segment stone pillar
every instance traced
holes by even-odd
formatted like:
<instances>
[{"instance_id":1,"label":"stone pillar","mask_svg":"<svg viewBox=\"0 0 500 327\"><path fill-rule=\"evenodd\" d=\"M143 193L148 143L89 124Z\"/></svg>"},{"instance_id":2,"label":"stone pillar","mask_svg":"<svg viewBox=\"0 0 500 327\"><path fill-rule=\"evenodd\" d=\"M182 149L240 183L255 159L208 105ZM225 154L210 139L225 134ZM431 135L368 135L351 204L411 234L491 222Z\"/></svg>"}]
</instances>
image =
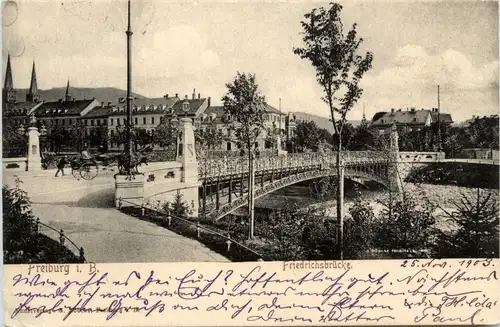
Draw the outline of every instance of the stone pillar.
<instances>
[{"instance_id":1,"label":"stone pillar","mask_svg":"<svg viewBox=\"0 0 500 327\"><path fill-rule=\"evenodd\" d=\"M182 163L182 172L181 181L184 185L184 189L182 191L184 199L193 209L192 217L198 217L199 201L199 181L198 162L196 157L194 129L190 118L180 118L181 142L182 152L176 159Z\"/></svg>"},{"instance_id":2,"label":"stone pillar","mask_svg":"<svg viewBox=\"0 0 500 327\"><path fill-rule=\"evenodd\" d=\"M27 137L28 135L28 144L27 165L28 171L41 171L42 169L41 163L40 148L40 143L39 138L40 134L36 126L32 126L28 128Z\"/></svg>"},{"instance_id":3,"label":"stone pillar","mask_svg":"<svg viewBox=\"0 0 500 327\"><path fill-rule=\"evenodd\" d=\"M398 136L397 129L394 124L391 129L390 138L390 144L388 158L389 162L388 163L388 177L389 187L391 192L400 193L402 192L402 180L398 170L399 158L399 153Z\"/></svg>"},{"instance_id":4,"label":"stone pillar","mask_svg":"<svg viewBox=\"0 0 500 327\"><path fill-rule=\"evenodd\" d=\"M178 160L183 163L182 182L187 183L198 183L198 163L196 158L195 145L195 139L193 126L190 118L180 118L181 126L181 130L182 134L181 139L182 153L178 156Z\"/></svg>"}]
</instances>

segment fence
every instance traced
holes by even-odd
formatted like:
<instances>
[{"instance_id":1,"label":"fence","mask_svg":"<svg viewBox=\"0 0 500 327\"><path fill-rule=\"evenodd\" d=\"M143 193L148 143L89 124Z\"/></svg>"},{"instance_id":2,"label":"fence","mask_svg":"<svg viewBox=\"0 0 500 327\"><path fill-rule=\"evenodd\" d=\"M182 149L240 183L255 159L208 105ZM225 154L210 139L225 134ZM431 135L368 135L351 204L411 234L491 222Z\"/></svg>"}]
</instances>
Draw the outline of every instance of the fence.
<instances>
[{"instance_id":1,"label":"fence","mask_svg":"<svg viewBox=\"0 0 500 327\"><path fill-rule=\"evenodd\" d=\"M156 222L160 225L180 234L199 240L213 250L231 259L239 261L246 261L242 259L263 261L263 256L259 253L231 237L230 231L219 231L209 228L198 221L194 221L184 218L172 215L160 209L142 205L142 207L132 202L119 198L118 200L118 209L123 210L133 208L139 211L134 212L128 212L140 218L148 218L148 220ZM132 205L122 209L123 202Z\"/></svg>"},{"instance_id":2,"label":"fence","mask_svg":"<svg viewBox=\"0 0 500 327\"><path fill-rule=\"evenodd\" d=\"M72 245L75 247L79 254L80 261L81 260L84 264L86 261L84 255L84 251L83 247L79 247L70 239L65 235L63 229L59 231L50 226L45 224L41 222L39 218L36 219L35 231L36 233L40 233L40 225L53 231L59 235L59 242L61 246L65 246L66 240Z\"/></svg>"}]
</instances>

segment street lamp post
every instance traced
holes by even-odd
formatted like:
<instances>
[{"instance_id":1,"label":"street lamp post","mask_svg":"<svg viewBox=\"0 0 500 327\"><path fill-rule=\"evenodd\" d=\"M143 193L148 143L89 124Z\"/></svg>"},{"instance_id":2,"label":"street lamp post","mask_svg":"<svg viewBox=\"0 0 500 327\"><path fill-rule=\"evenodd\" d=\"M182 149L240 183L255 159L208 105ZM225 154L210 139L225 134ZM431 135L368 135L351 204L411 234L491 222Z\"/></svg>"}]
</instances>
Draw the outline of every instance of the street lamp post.
<instances>
[{"instance_id":1,"label":"street lamp post","mask_svg":"<svg viewBox=\"0 0 500 327\"><path fill-rule=\"evenodd\" d=\"M128 162L127 169L129 174L131 171L131 162L133 154L132 124L132 90L132 76L131 53L131 38L133 33L131 30L131 0L128 0L128 25L126 33L127 37L127 121L126 142L125 146L127 162Z\"/></svg>"}]
</instances>

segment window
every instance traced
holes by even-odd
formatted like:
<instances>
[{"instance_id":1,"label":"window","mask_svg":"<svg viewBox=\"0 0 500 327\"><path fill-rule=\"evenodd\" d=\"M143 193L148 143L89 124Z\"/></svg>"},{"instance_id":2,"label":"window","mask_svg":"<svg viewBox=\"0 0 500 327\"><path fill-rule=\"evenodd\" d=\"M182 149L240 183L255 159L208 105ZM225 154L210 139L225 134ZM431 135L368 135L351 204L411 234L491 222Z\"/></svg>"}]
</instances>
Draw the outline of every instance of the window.
<instances>
[{"instance_id":1,"label":"window","mask_svg":"<svg viewBox=\"0 0 500 327\"><path fill-rule=\"evenodd\" d=\"M143 117L143 124L146 125L146 117Z\"/></svg>"},{"instance_id":2,"label":"window","mask_svg":"<svg viewBox=\"0 0 500 327\"><path fill-rule=\"evenodd\" d=\"M155 123L155 119L154 118L156 117L151 117L151 124L154 125Z\"/></svg>"},{"instance_id":3,"label":"window","mask_svg":"<svg viewBox=\"0 0 500 327\"><path fill-rule=\"evenodd\" d=\"M231 146L232 146L231 142L227 142L227 151L231 151Z\"/></svg>"},{"instance_id":4,"label":"window","mask_svg":"<svg viewBox=\"0 0 500 327\"><path fill-rule=\"evenodd\" d=\"M96 120L97 126L100 126L100 120L98 119Z\"/></svg>"},{"instance_id":5,"label":"window","mask_svg":"<svg viewBox=\"0 0 500 327\"><path fill-rule=\"evenodd\" d=\"M110 120L110 125L112 126L114 122L112 118Z\"/></svg>"},{"instance_id":6,"label":"window","mask_svg":"<svg viewBox=\"0 0 500 327\"><path fill-rule=\"evenodd\" d=\"M255 148L257 149L259 147L259 143L257 142L255 142Z\"/></svg>"},{"instance_id":7,"label":"window","mask_svg":"<svg viewBox=\"0 0 500 327\"><path fill-rule=\"evenodd\" d=\"M94 126L94 120L90 120L91 127L92 126Z\"/></svg>"},{"instance_id":8,"label":"window","mask_svg":"<svg viewBox=\"0 0 500 327\"><path fill-rule=\"evenodd\" d=\"M189 102L185 101L185 103L184 101L182 105L182 109L184 112L188 112L189 110Z\"/></svg>"},{"instance_id":9,"label":"window","mask_svg":"<svg viewBox=\"0 0 500 327\"><path fill-rule=\"evenodd\" d=\"M138 119L136 116L134 119L134 124L137 125L138 125Z\"/></svg>"},{"instance_id":10,"label":"window","mask_svg":"<svg viewBox=\"0 0 500 327\"><path fill-rule=\"evenodd\" d=\"M384 123L384 121L385 120L381 119L381 123Z\"/></svg>"},{"instance_id":11,"label":"window","mask_svg":"<svg viewBox=\"0 0 500 327\"><path fill-rule=\"evenodd\" d=\"M417 118L413 118L413 121L416 122L417 120Z\"/></svg>"},{"instance_id":12,"label":"window","mask_svg":"<svg viewBox=\"0 0 500 327\"><path fill-rule=\"evenodd\" d=\"M121 119L117 118L117 125L120 126L120 120Z\"/></svg>"},{"instance_id":13,"label":"window","mask_svg":"<svg viewBox=\"0 0 500 327\"><path fill-rule=\"evenodd\" d=\"M107 119L103 119L102 123L103 125L107 125Z\"/></svg>"},{"instance_id":14,"label":"window","mask_svg":"<svg viewBox=\"0 0 500 327\"><path fill-rule=\"evenodd\" d=\"M114 130L111 130L110 133L111 136L114 136Z\"/></svg>"},{"instance_id":15,"label":"window","mask_svg":"<svg viewBox=\"0 0 500 327\"><path fill-rule=\"evenodd\" d=\"M382 129L380 129L379 132L380 135L383 135L384 134L384 130Z\"/></svg>"}]
</instances>

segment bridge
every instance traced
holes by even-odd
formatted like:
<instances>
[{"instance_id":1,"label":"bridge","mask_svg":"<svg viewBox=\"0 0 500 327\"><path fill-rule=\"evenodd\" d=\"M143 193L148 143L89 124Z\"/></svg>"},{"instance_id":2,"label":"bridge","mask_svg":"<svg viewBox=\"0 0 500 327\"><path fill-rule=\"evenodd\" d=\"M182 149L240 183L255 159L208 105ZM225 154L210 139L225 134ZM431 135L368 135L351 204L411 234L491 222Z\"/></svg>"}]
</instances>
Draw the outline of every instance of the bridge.
<instances>
[{"instance_id":1,"label":"bridge","mask_svg":"<svg viewBox=\"0 0 500 327\"><path fill-rule=\"evenodd\" d=\"M258 198L282 188L304 181L329 176L334 176L338 173L337 152L298 153L256 157L250 162L248 157L231 157L215 159L198 159L194 147L194 134L190 119L182 118L182 139L177 161L152 164L141 169L144 175L140 175L130 182L123 176L116 176L116 196L117 206L126 202L132 205L155 207L167 201L174 201L176 194L182 194L183 200L190 205L194 216L200 216L212 220L218 220L248 203L249 195L249 177L253 175L254 198ZM429 164L444 159L444 153L430 152L399 152L397 131L394 129L391 134L389 148L383 151L344 151L341 156L340 171L342 178L354 178L374 181L395 192L400 192L403 179L401 165L405 163ZM118 204L120 199L125 200Z\"/></svg>"}]
</instances>

